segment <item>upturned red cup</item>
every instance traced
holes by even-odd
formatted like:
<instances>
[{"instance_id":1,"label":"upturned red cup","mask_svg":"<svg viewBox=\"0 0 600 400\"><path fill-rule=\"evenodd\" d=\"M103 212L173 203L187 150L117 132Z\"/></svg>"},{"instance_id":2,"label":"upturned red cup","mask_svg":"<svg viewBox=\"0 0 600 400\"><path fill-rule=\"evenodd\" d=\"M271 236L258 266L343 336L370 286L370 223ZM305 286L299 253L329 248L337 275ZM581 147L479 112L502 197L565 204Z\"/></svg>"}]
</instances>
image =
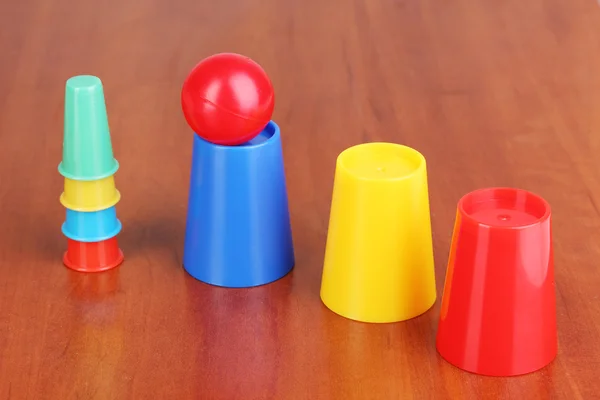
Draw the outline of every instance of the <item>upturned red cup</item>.
<instances>
[{"instance_id":1,"label":"upturned red cup","mask_svg":"<svg viewBox=\"0 0 600 400\"><path fill-rule=\"evenodd\" d=\"M551 363L557 353L557 337L554 272L550 206L544 199L527 191L510 188L487 188L468 193L459 201L448 263L436 343L438 351L443 358L458 368L474 373L491 376L510 376L526 374L540 369Z\"/></svg>"},{"instance_id":2,"label":"upturned red cup","mask_svg":"<svg viewBox=\"0 0 600 400\"><path fill-rule=\"evenodd\" d=\"M119 247L116 236L103 241L95 242L79 242L68 238L68 246L63 258L63 262L67 267L80 272L96 272L105 271L116 267L121 264L124 258L123 253Z\"/></svg>"}]
</instances>

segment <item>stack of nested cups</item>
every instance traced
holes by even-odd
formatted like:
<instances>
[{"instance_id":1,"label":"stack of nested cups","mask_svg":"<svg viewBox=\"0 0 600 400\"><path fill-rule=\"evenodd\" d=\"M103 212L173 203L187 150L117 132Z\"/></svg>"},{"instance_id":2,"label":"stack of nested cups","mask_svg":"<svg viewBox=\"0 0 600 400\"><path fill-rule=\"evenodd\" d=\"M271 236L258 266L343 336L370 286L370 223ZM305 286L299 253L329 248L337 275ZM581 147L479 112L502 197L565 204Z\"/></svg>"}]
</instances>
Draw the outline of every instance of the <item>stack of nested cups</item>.
<instances>
[{"instance_id":1,"label":"stack of nested cups","mask_svg":"<svg viewBox=\"0 0 600 400\"><path fill-rule=\"evenodd\" d=\"M123 227L117 218L115 206L120 199L120 194L115 185L114 175L120 166L113 155L102 81L95 76L81 75L68 79L66 85L64 119L63 158L58 168L61 175L65 178L64 191L60 197L60 202L66 209L66 219L61 230L68 240L68 246L63 258L64 264L71 269L84 272L93 272L104 271L118 266L124 259L116 237Z\"/></svg>"}]
</instances>

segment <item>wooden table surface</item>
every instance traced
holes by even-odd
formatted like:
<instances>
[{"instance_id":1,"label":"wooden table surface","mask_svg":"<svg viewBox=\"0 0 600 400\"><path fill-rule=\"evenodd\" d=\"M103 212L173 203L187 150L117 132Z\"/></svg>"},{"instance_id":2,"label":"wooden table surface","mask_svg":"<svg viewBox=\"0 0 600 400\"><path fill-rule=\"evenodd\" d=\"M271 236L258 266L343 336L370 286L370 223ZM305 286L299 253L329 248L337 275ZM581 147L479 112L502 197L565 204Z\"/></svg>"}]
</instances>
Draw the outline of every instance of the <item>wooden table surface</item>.
<instances>
[{"instance_id":1,"label":"wooden table surface","mask_svg":"<svg viewBox=\"0 0 600 400\"><path fill-rule=\"evenodd\" d=\"M22 0L2 3L0 13L0 399L600 399L600 269L600 8L594 0L423 1L312 0L130 1ZM292 273L273 284L248 290L214 288L193 279L181 268L192 138L179 106L180 86L192 67L205 56L224 51L244 53L259 62L271 77L276 91L275 121L281 126L297 264ZM509 379L482 377L460 371L440 358L434 344L456 203L468 191L487 186L514 186L537 192L553 206L559 348L558 359L540 372ZM372 325L349 321L332 313L320 301L319 292L336 155L346 148L366 141L391 141L415 147L427 157L438 294L437 304L421 317L398 324ZM67 244L59 229L66 213L58 201L63 181L57 170L61 155L65 79L76 74L94 74L103 79L115 154L122 166L115 178L123 197L116 210L125 227L118 238L127 258L120 268L100 275L71 272L60 261Z\"/></svg>"}]
</instances>

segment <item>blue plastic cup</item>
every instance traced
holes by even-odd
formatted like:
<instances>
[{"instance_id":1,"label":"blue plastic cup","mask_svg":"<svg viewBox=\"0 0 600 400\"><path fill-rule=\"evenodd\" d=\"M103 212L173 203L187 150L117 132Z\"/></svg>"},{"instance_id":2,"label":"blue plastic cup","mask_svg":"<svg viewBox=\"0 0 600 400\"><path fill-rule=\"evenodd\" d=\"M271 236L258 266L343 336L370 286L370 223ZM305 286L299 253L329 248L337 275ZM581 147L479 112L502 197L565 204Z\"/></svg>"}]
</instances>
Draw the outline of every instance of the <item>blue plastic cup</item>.
<instances>
[{"instance_id":1,"label":"blue plastic cup","mask_svg":"<svg viewBox=\"0 0 600 400\"><path fill-rule=\"evenodd\" d=\"M103 210L91 212L83 212L66 209L66 219L62 226L62 231L65 236L70 239L81 242L97 242L109 239L117 235L122 230L122 223L117 219L116 210L114 206Z\"/></svg>"},{"instance_id":2,"label":"blue plastic cup","mask_svg":"<svg viewBox=\"0 0 600 400\"><path fill-rule=\"evenodd\" d=\"M247 143L237 146L226 146L214 144L194 135L190 189L183 260L184 269L192 276L205 283L225 287L251 287L269 283L281 278L291 271L295 263L279 127L272 120L260 134Z\"/></svg>"}]
</instances>

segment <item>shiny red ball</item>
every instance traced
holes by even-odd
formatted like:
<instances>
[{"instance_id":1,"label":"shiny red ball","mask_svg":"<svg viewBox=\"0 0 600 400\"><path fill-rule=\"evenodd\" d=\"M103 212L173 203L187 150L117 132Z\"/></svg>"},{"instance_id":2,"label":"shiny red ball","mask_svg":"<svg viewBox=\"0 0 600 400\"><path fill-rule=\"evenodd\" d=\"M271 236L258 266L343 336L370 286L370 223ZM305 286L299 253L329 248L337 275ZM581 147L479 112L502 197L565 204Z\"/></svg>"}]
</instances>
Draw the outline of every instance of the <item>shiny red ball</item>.
<instances>
[{"instance_id":1,"label":"shiny red ball","mask_svg":"<svg viewBox=\"0 0 600 400\"><path fill-rule=\"evenodd\" d=\"M247 142L259 134L270 121L274 107L274 93L272 83L261 66L249 58L238 54L222 53L207 57L194 67L184 82L181 94L182 109L187 122L197 135L210 142L222 145L237 145Z\"/></svg>"}]
</instances>

